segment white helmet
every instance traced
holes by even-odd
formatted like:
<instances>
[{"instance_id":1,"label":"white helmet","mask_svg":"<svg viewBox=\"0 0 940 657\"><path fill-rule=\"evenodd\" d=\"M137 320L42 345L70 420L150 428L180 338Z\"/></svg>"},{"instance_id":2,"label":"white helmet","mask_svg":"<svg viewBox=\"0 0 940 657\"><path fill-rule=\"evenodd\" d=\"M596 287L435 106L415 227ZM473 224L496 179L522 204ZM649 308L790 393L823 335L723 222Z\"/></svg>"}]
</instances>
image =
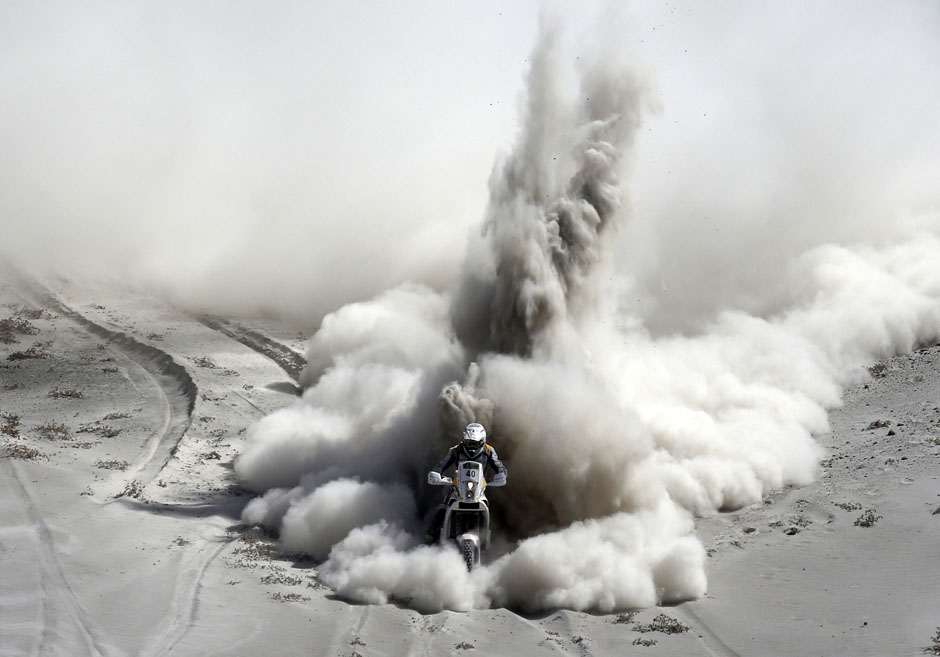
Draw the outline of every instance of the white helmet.
<instances>
[{"instance_id":1,"label":"white helmet","mask_svg":"<svg viewBox=\"0 0 940 657\"><path fill-rule=\"evenodd\" d=\"M462 443L467 453L472 457L476 457L484 449L486 438L486 433L484 427L478 423L472 423L467 425L463 433L462 439Z\"/></svg>"}]
</instances>

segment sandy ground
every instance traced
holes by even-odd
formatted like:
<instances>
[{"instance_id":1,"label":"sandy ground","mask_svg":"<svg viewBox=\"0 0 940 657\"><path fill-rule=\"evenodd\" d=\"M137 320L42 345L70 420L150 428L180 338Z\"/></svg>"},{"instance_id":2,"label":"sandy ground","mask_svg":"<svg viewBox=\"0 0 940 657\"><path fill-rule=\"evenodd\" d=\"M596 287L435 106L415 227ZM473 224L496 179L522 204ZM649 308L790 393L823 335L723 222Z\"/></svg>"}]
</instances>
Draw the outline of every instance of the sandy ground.
<instances>
[{"instance_id":1,"label":"sandy ground","mask_svg":"<svg viewBox=\"0 0 940 657\"><path fill-rule=\"evenodd\" d=\"M0 655L83 655L302 655L348 657L461 654L590 655L918 655L930 646L940 618L940 347L932 346L878 365L870 382L846 391L844 407L831 412L832 433L818 437L829 453L816 484L774 492L761 504L698 521L698 533L709 552L709 592L703 599L682 605L604 616L561 610L531 618L505 609L426 615L393 605L349 605L317 581L317 563L277 551L272 539L239 522L240 512L251 496L234 481L232 466L250 423L292 401L306 335L276 322L194 317L142 293L113 286L107 291L64 280L25 281L8 272L0 278L0 320L11 319L8 341L0 344Z\"/></svg>"}]
</instances>

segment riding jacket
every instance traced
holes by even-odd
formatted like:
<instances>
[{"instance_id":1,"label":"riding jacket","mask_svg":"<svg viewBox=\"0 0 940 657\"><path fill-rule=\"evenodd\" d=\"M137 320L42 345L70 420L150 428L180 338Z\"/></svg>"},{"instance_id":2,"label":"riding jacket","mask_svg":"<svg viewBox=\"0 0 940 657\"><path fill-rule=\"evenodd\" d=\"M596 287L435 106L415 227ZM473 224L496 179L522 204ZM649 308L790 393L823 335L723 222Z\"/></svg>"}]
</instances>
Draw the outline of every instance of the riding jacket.
<instances>
[{"instance_id":1,"label":"riding jacket","mask_svg":"<svg viewBox=\"0 0 940 657\"><path fill-rule=\"evenodd\" d=\"M467 452L461 443L450 448L447 454L432 470L437 472L443 476L445 471L461 462L468 461L475 461L483 465L485 477L488 468L505 477L507 474L507 470L503 463L500 461L494 448L487 443L477 456L471 457Z\"/></svg>"}]
</instances>

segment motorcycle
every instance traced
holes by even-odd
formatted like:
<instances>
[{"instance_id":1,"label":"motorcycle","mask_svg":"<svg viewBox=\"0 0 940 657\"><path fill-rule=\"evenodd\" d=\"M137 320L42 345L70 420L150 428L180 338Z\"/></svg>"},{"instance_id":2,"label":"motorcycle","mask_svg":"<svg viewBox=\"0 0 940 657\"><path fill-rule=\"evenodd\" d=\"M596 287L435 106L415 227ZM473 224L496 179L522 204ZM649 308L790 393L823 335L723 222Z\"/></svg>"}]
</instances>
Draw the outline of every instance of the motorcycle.
<instances>
[{"instance_id":1,"label":"motorcycle","mask_svg":"<svg viewBox=\"0 0 940 657\"><path fill-rule=\"evenodd\" d=\"M490 483L485 480L483 464L469 460L458 463L456 474L456 481L450 477L442 477L437 471L429 474L428 484L441 486L452 485L454 489L447 500L444 520L440 532L440 544L453 539L466 564L468 571L481 564L483 551L488 548L490 541L490 520L489 503L485 494L485 489L490 486L503 486L506 482L505 476L497 475Z\"/></svg>"}]
</instances>

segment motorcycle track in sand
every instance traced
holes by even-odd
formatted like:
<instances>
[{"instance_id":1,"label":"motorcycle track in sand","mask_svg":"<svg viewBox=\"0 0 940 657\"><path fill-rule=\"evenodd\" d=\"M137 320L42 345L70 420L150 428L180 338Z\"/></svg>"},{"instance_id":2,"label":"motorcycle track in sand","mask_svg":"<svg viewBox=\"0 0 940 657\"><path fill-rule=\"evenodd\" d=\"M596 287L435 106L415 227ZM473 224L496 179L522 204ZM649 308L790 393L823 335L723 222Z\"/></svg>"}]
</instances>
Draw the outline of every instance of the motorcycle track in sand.
<instances>
[{"instance_id":1,"label":"motorcycle track in sand","mask_svg":"<svg viewBox=\"0 0 940 657\"><path fill-rule=\"evenodd\" d=\"M697 631L697 635L700 643L710 657L742 657L739 653L730 648L688 605L684 605L677 609L679 617L683 617L687 625Z\"/></svg>"},{"instance_id":2,"label":"motorcycle track in sand","mask_svg":"<svg viewBox=\"0 0 940 657\"><path fill-rule=\"evenodd\" d=\"M77 324L81 329L106 341L109 349L138 367L160 393L165 405L163 425L154 432L137 461L124 471L122 478L129 486L104 503L119 502L131 507L140 503L126 492L135 484L140 491L155 479L175 455L191 424L198 390L189 372L166 352L141 342L118 330L114 330L89 319L60 300L40 283L17 274L17 286L23 298ZM38 640L31 642L29 654L38 657L55 651L62 643L63 634L67 634L75 654L85 654L95 657L109 657L123 653L106 644L102 638L108 634L96 626L77 599L56 556L54 537L36 507L15 463L4 459L0 464L13 475L6 478L12 496L23 501L16 507L26 511L23 526L32 528L17 533L12 544L5 539L3 548L38 555L30 564L31 573L25 574L40 583L43 596L37 603L41 610L27 609L28 604L15 600L12 611L40 618L44 630ZM199 607L199 598L206 572L229 543L205 544L203 549L192 549L180 564L175 591L166 614L137 654L143 657L158 657L169 654L191 629ZM6 657L6 653L0 639L0 656Z\"/></svg>"},{"instance_id":3,"label":"motorcycle track in sand","mask_svg":"<svg viewBox=\"0 0 940 657\"><path fill-rule=\"evenodd\" d=\"M199 600L206 571L228 544L221 543L208 550L205 556L196 559L186 567L180 569L176 591L172 603L175 610L166 628L155 634L155 639L139 653L139 657L160 657L170 654L176 646L187 634L194 624L199 607Z\"/></svg>"},{"instance_id":4,"label":"motorcycle track in sand","mask_svg":"<svg viewBox=\"0 0 940 657\"><path fill-rule=\"evenodd\" d=\"M38 304L76 323L88 332L106 340L111 348L138 365L153 381L164 397L167 408L166 419L163 426L149 441L145 452L139 460L126 470L128 485L137 480L142 488L155 479L175 454L191 423L198 391L197 386L187 370L173 359L171 355L150 345L143 343L120 331L110 329L89 319L64 303L35 281L26 280L21 277L22 286ZM119 493L116 497L121 497L125 493Z\"/></svg>"},{"instance_id":5,"label":"motorcycle track in sand","mask_svg":"<svg viewBox=\"0 0 940 657\"><path fill-rule=\"evenodd\" d=\"M195 318L201 323L211 329L217 331L242 344L273 361L297 383L306 364L306 358L287 346L276 341L257 330L243 326L237 323L209 315L203 315Z\"/></svg>"},{"instance_id":6,"label":"motorcycle track in sand","mask_svg":"<svg viewBox=\"0 0 940 657\"><path fill-rule=\"evenodd\" d=\"M107 657L116 653L107 647L102 637L103 633L91 620L76 596L55 553L54 540L50 528L36 508L33 495L25 482L19 466L9 459L3 459L0 466L8 475L3 477L6 491L19 501L15 508L22 513L32 531L22 533L19 538L6 536L4 542L4 550L12 549L15 554L18 548L27 550L29 555L29 567L38 573L42 595L40 612L42 631L30 654L36 656L50 654L50 644L53 648L64 641L72 643L73 654L78 654L79 645L83 647L86 654L98 657ZM17 568L26 567L20 558L17 562ZM4 647L0 645L0 654L6 654Z\"/></svg>"}]
</instances>

